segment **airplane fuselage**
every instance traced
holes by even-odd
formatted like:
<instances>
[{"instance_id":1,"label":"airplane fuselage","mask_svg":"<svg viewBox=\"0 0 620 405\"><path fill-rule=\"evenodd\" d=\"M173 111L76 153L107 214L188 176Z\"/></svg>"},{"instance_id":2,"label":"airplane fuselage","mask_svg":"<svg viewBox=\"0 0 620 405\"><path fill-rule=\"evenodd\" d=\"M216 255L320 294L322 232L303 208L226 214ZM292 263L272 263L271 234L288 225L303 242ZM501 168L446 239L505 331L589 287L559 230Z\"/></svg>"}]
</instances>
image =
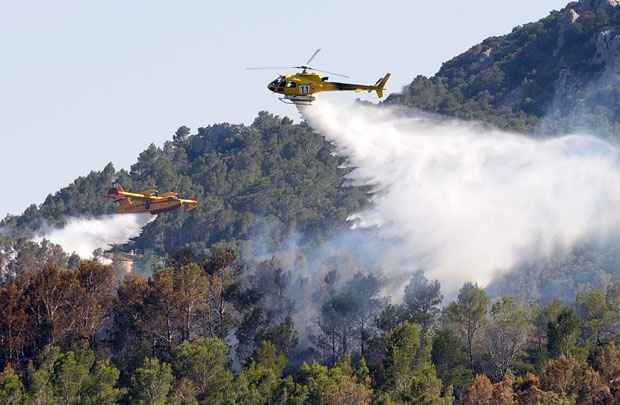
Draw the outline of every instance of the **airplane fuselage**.
<instances>
[{"instance_id":1,"label":"airplane fuselage","mask_svg":"<svg viewBox=\"0 0 620 405\"><path fill-rule=\"evenodd\" d=\"M179 200L153 201L147 200L134 202L132 201L131 205L125 206L118 206L116 213L143 213L147 212L154 215L175 210L181 207L184 204Z\"/></svg>"},{"instance_id":2,"label":"airplane fuselage","mask_svg":"<svg viewBox=\"0 0 620 405\"><path fill-rule=\"evenodd\" d=\"M121 188L113 188L108 191L107 197L113 198L118 205L116 212L120 214L141 213L149 213L153 215L175 210L184 206L191 210L197 207L198 201L194 199L183 199L178 197L176 193L171 192L160 194L155 194L150 192L140 193L127 192Z\"/></svg>"}]
</instances>

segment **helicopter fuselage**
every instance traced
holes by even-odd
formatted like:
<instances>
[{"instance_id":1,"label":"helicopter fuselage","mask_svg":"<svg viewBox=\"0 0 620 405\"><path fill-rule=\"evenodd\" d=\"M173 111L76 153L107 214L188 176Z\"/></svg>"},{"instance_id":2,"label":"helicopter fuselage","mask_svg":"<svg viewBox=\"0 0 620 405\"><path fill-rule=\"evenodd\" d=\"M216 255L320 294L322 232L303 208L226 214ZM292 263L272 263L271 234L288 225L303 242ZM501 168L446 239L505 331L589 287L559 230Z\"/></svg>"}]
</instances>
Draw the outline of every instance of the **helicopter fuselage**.
<instances>
[{"instance_id":1,"label":"helicopter fuselage","mask_svg":"<svg viewBox=\"0 0 620 405\"><path fill-rule=\"evenodd\" d=\"M313 73L302 72L291 75L281 75L267 86L270 91L286 96L289 99L293 97L310 97L319 92L332 91L371 91L379 89L377 85L368 85L333 82L328 81L328 77L321 77L319 74Z\"/></svg>"},{"instance_id":2,"label":"helicopter fuselage","mask_svg":"<svg viewBox=\"0 0 620 405\"><path fill-rule=\"evenodd\" d=\"M340 74L314 68L309 65L321 49L319 48L312 55L304 65L287 67L292 68L301 69L298 73L289 75L281 75L271 82L267 86L270 91L283 95L281 101L298 105L310 105L315 99L314 94L321 92L332 91L366 91L370 92L375 91L378 97L382 98L385 85L390 77L390 72L378 79L374 85L356 84L350 83L330 82L327 76L322 76L314 72L319 72L344 77L348 77ZM279 69L283 67L252 67L247 70Z\"/></svg>"}]
</instances>

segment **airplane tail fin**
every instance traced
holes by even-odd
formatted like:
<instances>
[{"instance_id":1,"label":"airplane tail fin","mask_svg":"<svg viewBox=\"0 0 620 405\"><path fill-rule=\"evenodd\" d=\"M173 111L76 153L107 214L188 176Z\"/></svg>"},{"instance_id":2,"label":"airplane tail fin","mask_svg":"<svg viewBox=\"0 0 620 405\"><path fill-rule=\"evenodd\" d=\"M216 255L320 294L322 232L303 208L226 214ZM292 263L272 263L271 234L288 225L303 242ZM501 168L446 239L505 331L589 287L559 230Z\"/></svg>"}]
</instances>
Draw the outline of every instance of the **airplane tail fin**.
<instances>
[{"instance_id":1,"label":"airplane tail fin","mask_svg":"<svg viewBox=\"0 0 620 405\"><path fill-rule=\"evenodd\" d=\"M116 199L121 198L121 193L125 191L123 187L119 184L117 184L108 190L106 197L112 198Z\"/></svg>"},{"instance_id":2,"label":"airplane tail fin","mask_svg":"<svg viewBox=\"0 0 620 405\"><path fill-rule=\"evenodd\" d=\"M377 80L375 84L375 90L379 98L383 98L383 92L385 85L391 76L391 73L386 73L385 76Z\"/></svg>"}]
</instances>

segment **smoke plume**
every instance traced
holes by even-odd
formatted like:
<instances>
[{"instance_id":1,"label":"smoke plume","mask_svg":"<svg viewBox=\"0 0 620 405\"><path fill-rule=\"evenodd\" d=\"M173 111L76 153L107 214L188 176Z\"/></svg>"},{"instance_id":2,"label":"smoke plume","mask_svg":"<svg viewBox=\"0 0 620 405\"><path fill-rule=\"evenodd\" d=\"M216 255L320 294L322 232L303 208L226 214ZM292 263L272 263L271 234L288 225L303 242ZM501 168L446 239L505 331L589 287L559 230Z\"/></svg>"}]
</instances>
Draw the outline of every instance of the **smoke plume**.
<instances>
[{"instance_id":1,"label":"smoke plume","mask_svg":"<svg viewBox=\"0 0 620 405\"><path fill-rule=\"evenodd\" d=\"M143 227L157 217L148 214L125 214L121 215L111 215L94 218L69 218L64 228L43 229L33 240L39 242L44 239L59 245L68 253L76 252L81 258L91 258L93 251L99 248L106 249L113 244L122 244L139 235Z\"/></svg>"},{"instance_id":2,"label":"smoke plume","mask_svg":"<svg viewBox=\"0 0 620 405\"><path fill-rule=\"evenodd\" d=\"M304 111L307 121L337 147L338 153L347 157L353 169L349 176L354 184L372 185L376 191L371 207L351 217L356 227L377 228L385 239L398 240L389 254L408 258L415 264L406 269L383 269L391 272L426 268L430 277L439 279L448 290L458 288L463 282L473 280L485 286L497 271L510 268L526 255L546 255L556 248L570 246L583 238L607 235L618 230L620 223L620 169L618 148L599 139L584 135L572 135L538 140L497 130L484 129L457 121L439 122L424 115L406 116L394 110L361 106L343 107L321 101Z\"/></svg>"}]
</instances>

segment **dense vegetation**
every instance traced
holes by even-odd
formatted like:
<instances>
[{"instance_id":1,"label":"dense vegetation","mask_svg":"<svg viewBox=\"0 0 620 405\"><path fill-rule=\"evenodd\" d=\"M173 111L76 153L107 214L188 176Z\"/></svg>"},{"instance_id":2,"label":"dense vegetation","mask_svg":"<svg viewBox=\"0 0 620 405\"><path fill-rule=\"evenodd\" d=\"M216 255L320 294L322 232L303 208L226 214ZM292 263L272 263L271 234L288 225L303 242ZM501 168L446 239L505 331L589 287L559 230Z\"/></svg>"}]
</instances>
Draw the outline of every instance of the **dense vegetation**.
<instances>
[{"instance_id":1,"label":"dense vegetation","mask_svg":"<svg viewBox=\"0 0 620 405\"><path fill-rule=\"evenodd\" d=\"M487 288L487 292L495 298L509 293L521 301L538 301L546 303L559 299L567 303L573 300L576 295L589 288L600 288L605 289L614 282L620 280L620 241L617 234L615 237L609 236L604 240L591 239L582 241L569 248L558 249L549 256L539 256L527 258L520 264L510 271L495 278Z\"/></svg>"},{"instance_id":2,"label":"dense vegetation","mask_svg":"<svg viewBox=\"0 0 620 405\"><path fill-rule=\"evenodd\" d=\"M464 53L445 63L437 74L430 78L419 76L399 94L391 95L386 102L390 104L403 105L452 117L487 122L497 127L524 132L548 132L555 133L583 129L609 135L620 135L620 116L617 108L620 97L616 72L618 25L620 21L620 8L607 5L607 1L582 1L569 4L563 11L555 11L542 20L517 27L508 35L489 38Z\"/></svg>"},{"instance_id":3,"label":"dense vegetation","mask_svg":"<svg viewBox=\"0 0 620 405\"><path fill-rule=\"evenodd\" d=\"M333 155L333 147L306 125L261 112L251 126L220 124L198 129L197 135L191 135L186 127L179 128L173 139L160 148L153 145L141 153L129 172L124 170L116 171L110 163L101 172L92 172L47 198L39 207L32 205L21 216L8 216L0 224L6 234L26 235L44 225L61 226L69 216L94 216L113 212L113 202L102 197L115 181L131 191L156 187L163 191L176 191L183 196L196 196L202 203L190 216L182 210L161 216L148 225L132 247L141 250L149 249L159 254L190 247L201 253L218 242L236 243L266 232L277 242L294 233L310 238L320 239L342 228L348 215L360 208L368 200L365 190L344 185L346 170L340 168L345 159Z\"/></svg>"},{"instance_id":4,"label":"dense vegetation","mask_svg":"<svg viewBox=\"0 0 620 405\"><path fill-rule=\"evenodd\" d=\"M444 303L439 283L416 273L409 279L402 304L393 304L379 296L383 281L372 273L327 271L312 298L320 310L304 332L294 320L308 309L294 306L289 295L295 275L281 267L277 256L248 267L240 264L231 250L216 250L206 257L178 254L148 280L136 274L119 274L114 268L91 261L73 261L54 245L15 246L21 257L32 251L30 263L21 260L0 287L0 403L7 404L192 404L405 404L536 404L611 404L620 401L620 283L611 284L608 289L585 289L572 303L522 304L506 296L492 302L483 290L470 283L463 286L454 302ZM13 256L3 258L4 266L17 260Z\"/></svg>"}]
</instances>

